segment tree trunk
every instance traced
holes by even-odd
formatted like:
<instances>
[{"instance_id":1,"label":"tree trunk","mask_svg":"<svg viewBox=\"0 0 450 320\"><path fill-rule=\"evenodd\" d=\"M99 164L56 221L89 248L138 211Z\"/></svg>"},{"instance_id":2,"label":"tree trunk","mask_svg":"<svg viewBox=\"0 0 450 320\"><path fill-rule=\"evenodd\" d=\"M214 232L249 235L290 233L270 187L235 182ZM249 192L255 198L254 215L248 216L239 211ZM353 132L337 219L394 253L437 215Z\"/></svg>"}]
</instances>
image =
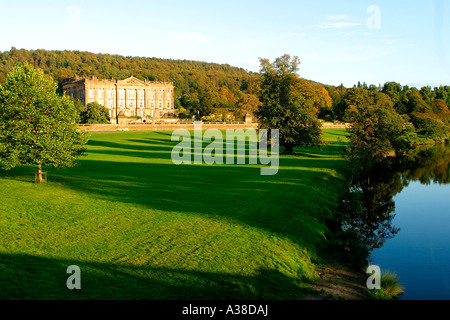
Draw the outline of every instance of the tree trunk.
<instances>
[{"instance_id":1,"label":"tree trunk","mask_svg":"<svg viewBox=\"0 0 450 320\"><path fill-rule=\"evenodd\" d=\"M292 154L294 153L293 146L292 144L287 144L283 147L285 147L283 154Z\"/></svg>"},{"instance_id":2,"label":"tree trunk","mask_svg":"<svg viewBox=\"0 0 450 320\"><path fill-rule=\"evenodd\" d=\"M36 181L37 183L41 183L42 181L42 171L41 164L38 164L37 180Z\"/></svg>"}]
</instances>

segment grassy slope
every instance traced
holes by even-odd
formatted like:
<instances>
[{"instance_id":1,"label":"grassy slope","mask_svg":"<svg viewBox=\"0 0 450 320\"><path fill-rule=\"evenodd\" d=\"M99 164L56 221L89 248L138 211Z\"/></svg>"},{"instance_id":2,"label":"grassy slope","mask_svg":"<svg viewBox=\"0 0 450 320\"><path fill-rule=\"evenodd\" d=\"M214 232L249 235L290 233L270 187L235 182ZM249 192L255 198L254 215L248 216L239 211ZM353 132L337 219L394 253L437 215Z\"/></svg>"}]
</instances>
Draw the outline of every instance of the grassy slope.
<instances>
[{"instance_id":1,"label":"grassy slope","mask_svg":"<svg viewBox=\"0 0 450 320\"><path fill-rule=\"evenodd\" d=\"M344 136L344 130L326 130L326 138L331 144L323 149L297 149L302 154L294 156L281 156L279 173L274 176L261 176L257 165L172 165L170 155L173 145L168 132L113 132L93 133L88 146L88 156L81 159L79 167L63 170L50 170L48 184L32 184L35 169L29 167L0 172L0 298L41 299L253 299L297 299L305 293L304 285L316 278L315 265L320 259L318 248L325 240L326 227L323 219L332 212L339 186L336 168L344 163L339 155L342 145L337 139ZM80 266L82 273L82 291L66 289L67 267L73 264Z\"/></svg>"}]
</instances>

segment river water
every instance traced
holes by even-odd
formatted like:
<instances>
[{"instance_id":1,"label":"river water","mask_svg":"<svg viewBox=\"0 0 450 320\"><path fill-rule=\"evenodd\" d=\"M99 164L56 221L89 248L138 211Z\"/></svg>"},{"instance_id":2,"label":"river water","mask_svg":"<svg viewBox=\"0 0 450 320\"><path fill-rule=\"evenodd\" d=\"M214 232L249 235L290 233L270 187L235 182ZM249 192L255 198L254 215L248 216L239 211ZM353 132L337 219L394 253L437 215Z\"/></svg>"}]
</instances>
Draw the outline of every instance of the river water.
<instances>
[{"instance_id":1,"label":"river water","mask_svg":"<svg viewBox=\"0 0 450 320\"><path fill-rule=\"evenodd\" d=\"M373 264L379 265L381 269L396 272L405 291L399 299L412 300L450 300L450 184L431 183L427 185L416 181L411 183L394 198L396 208L395 217L392 222L395 226L400 228L395 237L386 241L382 247L374 250L371 255L370 259Z\"/></svg>"},{"instance_id":2,"label":"river water","mask_svg":"<svg viewBox=\"0 0 450 320\"><path fill-rule=\"evenodd\" d=\"M450 148L442 146L420 150L417 155L408 160L382 167L364 178L352 188L353 193L358 193L364 210L355 224L363 240L371 250L369 260L372 264L380 266L382 271L390 271L396 273L405 291L399 298L405 300L450 300Z\"/></svg>"}]
</instances>

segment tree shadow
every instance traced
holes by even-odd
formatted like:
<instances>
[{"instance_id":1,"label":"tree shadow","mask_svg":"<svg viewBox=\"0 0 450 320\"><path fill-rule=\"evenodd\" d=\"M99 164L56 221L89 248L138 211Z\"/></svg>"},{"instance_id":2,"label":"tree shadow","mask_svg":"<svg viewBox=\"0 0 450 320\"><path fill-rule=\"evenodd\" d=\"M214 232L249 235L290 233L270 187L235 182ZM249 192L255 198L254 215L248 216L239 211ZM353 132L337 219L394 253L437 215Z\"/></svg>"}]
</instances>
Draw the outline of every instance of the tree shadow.
<instances>
[{"instance_id":1,"label":"tree shadow","mask_svg":"<svg viewBox=\"0 0 450 320\"><path fill-rule=\"evenodd\" d=\"M261 268L252 275L242 275L167 268L148 265L138 266L122 263L106 263L44 257L22 254L8 254L0 253L0 280L2 287L0 294L0 300L70 300L74 299L81 300L193 300L293 300L302 298L308 290L300 286L295 279L290 278L276 270ZM81 290L71 290L67 288L66 281L73 273L67 273L67 268L71 265L77 265L80 269Z\"/></svg>"},{"instance_id":2,"label":"tree shadow","mask_svg":"<svg viewBox=\"0 0 450 320\"><path fill-rule=\"evenodd\" d=\"M324 219L331 214L329 208L336 205L334 195L323 193L331 185L338 185L339 177L333 172L339 160L330 161L326 155L322 158L281 157L279 172L274 176L261 176L260 165L175 165L170 161L170 152L159 152L171 149L169 141L164 140L165 144L160 146L153 146L153 139L149 139L148 146L128 146L124 143L105 141L91 140L90 145L103 148L89 150L90 154L106 155L97 160L81 159L78 167L61 170L52 170L49 179L50 183L60 183L64 186L85 194L92 198L143 206L150 209L175 212L200 214L228 219L286 237L313 252L317 250L316 245L323 240L325 226ZM7 173L3 172L3 177L22 180L26 178L33 168L17 168ZM128 157L132 159L143 158L149 161L122 159L118 162L116 156Z\"/></svg>"},{"instance_id":3,"label":"tree shadow","mask_svg":"<svg viewBox=\"0 0 450 320\"><path fill-rule=\"evenodd\" d=\"M344 160L336 158L337 149L316 151L324 154L323 158L287 157L281 156L279 172L274 176L261 176L260 165L173 165L169 151L176 142L151 137L128 140L141 145L127 145L127 140L112 141L91 140L89 152L93 157L81 158L77 167L62 170L52 169L48 181L84 194L89 198L140 206L152 210L200 215L221 219L228 219L234 223L251 226L290 240L310 252L313 259L318 247L323 243L326 230L325 218L333 214L329 209L336 205L335 193L329 189L338 188L340 179L334 171L338 162ZM153 266L61 260L26 255L0 254L0 278L9 284L3 296L10 298L45 299L95 299L99 298L112 299L229 299L295 299L303 294L304 290L299 287L297 282L276 270L261 269L251 276L247 276L191 271ZM68 276L65 271L69 264L77 264L83 269L83 283L92 284L83 288L82 293L65 289L65 282ZM24 167L0 173L5 178L29 181L34 168ZM37 288L46 283L51 284L47 293L42 294ZM14 276L15 269L20 276Z\"/></svg>"}]
</instances>

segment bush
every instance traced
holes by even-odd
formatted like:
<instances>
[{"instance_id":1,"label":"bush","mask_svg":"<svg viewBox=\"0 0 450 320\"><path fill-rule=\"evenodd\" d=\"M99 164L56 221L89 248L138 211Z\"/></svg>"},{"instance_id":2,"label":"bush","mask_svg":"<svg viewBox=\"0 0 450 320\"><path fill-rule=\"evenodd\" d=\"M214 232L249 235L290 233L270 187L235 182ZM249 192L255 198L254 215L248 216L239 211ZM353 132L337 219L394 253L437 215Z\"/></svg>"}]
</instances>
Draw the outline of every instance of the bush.
<instances>
[{"instance_id":1,"label":"bush","mask_svg":"<svg viewBox=\"0 0 450 320\"><path fill-rule=\"evenodd\" d=\"M400 295L404 293L404 289L399 280L397 274L388 271L383 273L381 279L381 289L375 289L371 290L367 289L365 291L370 298L374 300L390 300L397 299Z\"/></svg>"},{"instance_id":2,"label":"bush","mask_svg":"<svg viewBox=\"0 0 450 320\"><path fill-rule=\"evenodd\" d=\"M85 109L81 111L80 115L80 119L81 123L86 124L106 124L110 123L110 120L109 113L108 109L101 105L96 102L90 102L92 103L88 103Z\"/></svg>"},{"instance_id":3,"label":"bush","mask_svg":"<svg viewBox=\"0 0 450 320\"><path fill-rule=\"evenodd\" d=\"M441 120L441 119L424 114L414 113L411 118L411 121L414 125L418 134L435 141L441 141L449 136L450 132L450 126L446 123Z\"/></svg>"}]
</instances>

